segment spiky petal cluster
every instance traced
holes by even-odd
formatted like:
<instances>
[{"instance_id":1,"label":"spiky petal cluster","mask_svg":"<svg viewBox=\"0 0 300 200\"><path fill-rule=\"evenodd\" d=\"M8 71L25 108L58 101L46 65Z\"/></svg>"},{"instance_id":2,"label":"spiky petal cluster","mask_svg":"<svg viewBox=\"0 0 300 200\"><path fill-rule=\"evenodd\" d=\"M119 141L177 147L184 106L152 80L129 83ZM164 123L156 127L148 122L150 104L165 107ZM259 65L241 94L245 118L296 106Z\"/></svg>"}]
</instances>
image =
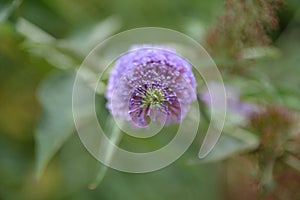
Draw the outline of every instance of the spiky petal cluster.
<instances>
[{"instance_id":1,"label":"spiky petal cluster","mask_svg":"<svg viewBox=\"0 0 300 200\"><path fill-rule=\"evenodd\" d=\"M161 123L168 122L180 123L186 114L192 101L196 100L196 82L190 64L173 50L162 46L152 45L144 45L140 46L133 46L130 51L123 55L117 60L115 65L111 72L108 83L106 96L108 100L108 107L114 117L120 117L140 127L144 127L148 125L152 119L153 121L157 120Z\"/></svg>"}]
</instances>

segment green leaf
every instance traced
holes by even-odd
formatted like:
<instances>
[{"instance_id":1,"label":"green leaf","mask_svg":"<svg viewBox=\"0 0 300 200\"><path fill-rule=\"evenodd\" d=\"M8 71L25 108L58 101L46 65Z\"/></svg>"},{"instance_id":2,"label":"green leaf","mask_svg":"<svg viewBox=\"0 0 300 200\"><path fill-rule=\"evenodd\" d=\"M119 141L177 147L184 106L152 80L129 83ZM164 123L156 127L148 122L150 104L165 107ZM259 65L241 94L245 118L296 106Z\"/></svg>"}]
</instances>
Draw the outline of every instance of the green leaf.
<instances>
[{"instance_id":1,"label":"green leaf","mask_svg":"<svg viewBox=\"0 0 300 200\"><path fill-rule=\"evenodd\" d=\"M242 51L241 53L241 57L244 59L258 59L267 57L271 58L275 58L279 57L281 53L279 49L273 46L259 46L257 47L247 48Z\"/></svg>"},{"instance_id":2,"label":"green leaf","mask_svg":"<svg viewBox=\"0 0 300 200\"><path fill-rule=\"evenodd\" d=\"M102 42L106 39L114 34L120 29L121 25L120 20L117 16L111 16L107 18L94 24L91 27L85 28L79 32L75 32L71 37L64 40L60 41L60 45L65 46L68 48L72 49L80 55L84 55L84 56L90 52L93 48L101 42Z\"/></svg>"},{"instance_id":3,"label":"green leaf","mask_svg":"<svg viewBox=\"0 0 300 200\"><path fill-rule=\"evenodd\" d=\"M299 65L300 59L299 54L300 48L299 31L297 28L300 21L300 15L298 11L289 25L277 40L275 44L281 51L280 55L276 58L272 59L267 59L257 63L252 69L254 73L261 76L261 78L268 82L271 86L277 90L283 91L281 90L289 91L292 100L286 100L291 102L287 102L294 104L294 99L299 98L300 92L300 81L299 77L300 71ZM278 101L278 97L273 99ZM279 94L282 98L284 95ZM292 107L296 107L293 104Z\"/></svg>"},{"instance_id":4,"label":"green leaf","mask_svg":"<svg viewBox=\"0 0 300 200\"><path fill-rule=\"evenodd\" d=\"M283 160L285 163L299 172L300 172L300 160L296 157L292 155L289 154L287 155L283 158Z\"/></svg>"},{"instance_id":5,"label":"green leaf","mask_svg":"<svg viewBox=\"0 0 300 200\"><path fill-rule=\"evenodd\" d=\"M2 8L0 10L0 23L1 23L7 20L7 18L11 15L13 11L19 7L22 1L20 0L14 0L13 2L8 5L4 5L3 7L0 5Z\"/></svg>"},{"instance_id":6,"label":"green leaf","mask_svg":"<svg viewBox=\"0 0 300 200\"><path fill-rule=\"evenodd\" d=\"M119 29L120 25L119 19L115 17L110 17L94 25L89 29L79 33L70 38L62 39L58 39L54 37L36 25L25 19L21 18L17 21L16 26L17 31L27 39L23 43L23 47L30 53L38 57L43 58L55 67L62 69L71 69L76 67L80 65L85 56L92 50L92 48L114 33ZM98 67L100 64L97 60L97 63L93 63Z\"/></svg>"},{"instance_id":7,"label":"green leaf","mask_svg":"<svg viewBox=\"0 0 300 200\"><path fill-rule=\"evenodd\" d=\"M75 130L73 121L72 110L72 94L73 84L75 77L75 72L63 72L59 71L52 74L46 79L40 88L38 92L38 99L42 105L43 109L43 114L39 123L36 130L36 137L35 137L37 149L36 150L36 173L37 177L40 177L45 168L47 164L54 155Z\"/></svg>"},{"instance_id":8,"label":"green leaf","mask_svg":"<svg viewBox=\"0 0 300 200\"><path fill-rule=\"evenodd\" d=\"M25 42L21 45L30 53L38 57L43 58L55 67L62 69L70 69L76 67L80 64L82 58L67 49L61 48L59 45L61 42L54 37L43 30L39 27L23 18L20 18L17 22L16 27L17 31L26 38Z\"/></svg>"},{"instance_id":9,"label":"green leaf","mask_svg":"<svg viewBox=\"0 0 300 200\"><path fill-rule=\"evenodd\" d=\"M16 27L17 31L29 40L33 42L39 43L43 43L48 44L55 42L56 38L46 32L37 26L23 18L20 18L17 22Z\"/></svg>"},{"instance_id":10,"label":"green leaf","mask_svg":"<svg viewBox=\"0 0 300 200\"><path fill-rule=\"evenodd\" d=\"M54 45L43 44L39 44L26 41L28 42L23 43L23 45L29 53L30 53L38 57L44 58L48 63L59 69L64 69L62 70L68 69L72 69L78 66L79 66L81 61L79 57L73 56L66 52L58 48Z\"/></svg>"},{"instance_id":11,"label":"green leaf","mask_svg":"<svg viewBox=\"0 0 300 200\"><path fill-rule=\"evenodd\" d=\"M214 162L226 159L234 155L244 152L253 150L257 148L259 144L259 140L258 139L254 134L250 133L245 130L241 129L237 129L233 132L228 134L224 133L219 139L217 143L211 152L204 158L200 160L201 163L212 162Z\"/></svg>"}]
</instances>

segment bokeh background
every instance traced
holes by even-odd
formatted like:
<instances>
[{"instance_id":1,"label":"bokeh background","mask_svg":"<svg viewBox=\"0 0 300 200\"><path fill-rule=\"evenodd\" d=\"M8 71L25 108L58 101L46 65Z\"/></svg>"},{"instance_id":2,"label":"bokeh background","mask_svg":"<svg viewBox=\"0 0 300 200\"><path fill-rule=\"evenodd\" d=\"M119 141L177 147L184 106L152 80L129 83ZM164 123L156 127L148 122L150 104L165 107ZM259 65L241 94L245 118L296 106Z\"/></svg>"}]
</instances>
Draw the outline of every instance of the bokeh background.
<instances>
[{"instance_id":1,"label":"bokeh background","mask_svg":"<svg viewBox=\"0 0 300 200\"><path fill-rule=\"evenodd\" d=\"M299 4L298 0L276 1L268 0L264 1L220 0L203 1L189 0L164 1L112 0L0 0L0 200L38 200L57 199L61 200L102 199L156 199L300 199L299 189L300 185L300 147L299 130L294 126L299 124L300 96L300 56L300 19ZM236 128L243 128L248 131L245 137L224 136L211 160L202 162L197 159L197 155L207 122L203 122L199 131L199 136L184 156L170 166L156 172L144 174L128 174L109 169L104 170L106 174L101 183L97 178L99 169L103 171L103 167L89 154L81 143L76 133L72 122L71 103L71 88L75 70L87 54L97 43L110 36L125 30L147 26L155 26L173 29L184 33L204 45L214 58L224 77L225 83L240 90L242 100L248 101L261 108L261 115L250 117L247 123L243 124L230 123ZM279 138L280 144L269 144L275 133ZM128 149L135 149L135 140L127 142ZM98 103L105 106L105 99L99 94ZM94 180L99 186L92 190L88 188ZM108 111L102 110L101 117L108 115ZM255 144L249 144L248 140L253 139ZM282 138L282 132L288 136Z\"/></svg>"}]
</instances>

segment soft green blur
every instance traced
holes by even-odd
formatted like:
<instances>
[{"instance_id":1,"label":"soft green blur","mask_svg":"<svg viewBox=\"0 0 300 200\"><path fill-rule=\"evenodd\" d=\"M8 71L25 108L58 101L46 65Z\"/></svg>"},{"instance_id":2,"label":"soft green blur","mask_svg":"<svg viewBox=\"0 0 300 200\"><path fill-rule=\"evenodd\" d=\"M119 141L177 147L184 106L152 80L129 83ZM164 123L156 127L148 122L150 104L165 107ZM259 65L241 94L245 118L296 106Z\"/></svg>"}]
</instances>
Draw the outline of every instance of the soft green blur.
<instances>
[{"instance_id":1,"label":"soft green blur","mask_svg":"<svg viewBox=\"0 0 300 200\"><path fill-rule=\"evenodd\" d=\"M0 200L68 200L95 199L114 200L121 199L125 200L206 199L228 199L226 193L225 162L219 162L200 164L196 161L202 135L197 138L192 146L183 157L170 166L156 172L144 174L128 174L109 169L103 180L95 191L87 188L95 178L100 164L87 152L74 131L68 137L62 146L50 161L40 177L36 177L37 147L35 140L37 130L45 121L43 108L38 99L42 97L48 98L39 93L41 83L50 76L58 73L71 71L80 65L89 50L98 42L121 31L136 27L155 26L170 28L185 33L201 43L206 30L216 21L217 17L223 10L223 0L204 1L194 0L183 0L169 1L155 0L149 1L129 0L27 0L20 1L0 0L0 183ZM266 99L273 98L272 93L274 88L268 87L269 83L282 89L281 97L275 100L282 100L289 108L300 110L299 101L300 94L299 69L300 33L299 26L300 20L295 1L290 1L285 10L280 13L281 24L278 31L272 35L276 45L289 57L279 57L260 60L255 64L254 72L264 77L266 75L269 82L265 86L271 95L263 94ZM243 87L243 80L237 79L232 82ZM129 141L128 149L135 149L134 141ZM283 65L277 67L269 75L270 66ZM63 122L67 116L60 116ZM203 127L208 126L203 121ZM283 78L282 73L288 74ZM103 99L98 102L106 103ZM253 90L258 88L253 85Z\"/></svg>"}]
</instances>

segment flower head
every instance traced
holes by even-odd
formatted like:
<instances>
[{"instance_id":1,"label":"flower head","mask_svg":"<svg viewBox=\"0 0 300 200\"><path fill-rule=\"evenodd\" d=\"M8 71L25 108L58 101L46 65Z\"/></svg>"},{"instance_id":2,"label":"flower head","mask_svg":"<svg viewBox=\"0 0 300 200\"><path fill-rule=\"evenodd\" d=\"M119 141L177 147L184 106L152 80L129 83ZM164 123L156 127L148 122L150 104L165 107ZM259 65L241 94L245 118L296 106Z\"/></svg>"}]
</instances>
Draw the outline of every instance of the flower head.
<instances>
[{"instance_id":1,"label":"flower head","mask_svg":"<svg viewBox=\"0 0 300 200\"><path fill-rule=\"evenodd\" d=\"M115 65L111 72L108 83L106 96L108 100L108 107L113 116L122 118L138 126L143 127L148 125L151 121L168 122L180 123L188 111L191 102L196 100L196 82L193 74L191 65L186 60L181 57L174 50L162 46L152 45L142 45L140 46L133 46L130 51L123 55L117 60Z\"/></svg>"}]
</instances>

